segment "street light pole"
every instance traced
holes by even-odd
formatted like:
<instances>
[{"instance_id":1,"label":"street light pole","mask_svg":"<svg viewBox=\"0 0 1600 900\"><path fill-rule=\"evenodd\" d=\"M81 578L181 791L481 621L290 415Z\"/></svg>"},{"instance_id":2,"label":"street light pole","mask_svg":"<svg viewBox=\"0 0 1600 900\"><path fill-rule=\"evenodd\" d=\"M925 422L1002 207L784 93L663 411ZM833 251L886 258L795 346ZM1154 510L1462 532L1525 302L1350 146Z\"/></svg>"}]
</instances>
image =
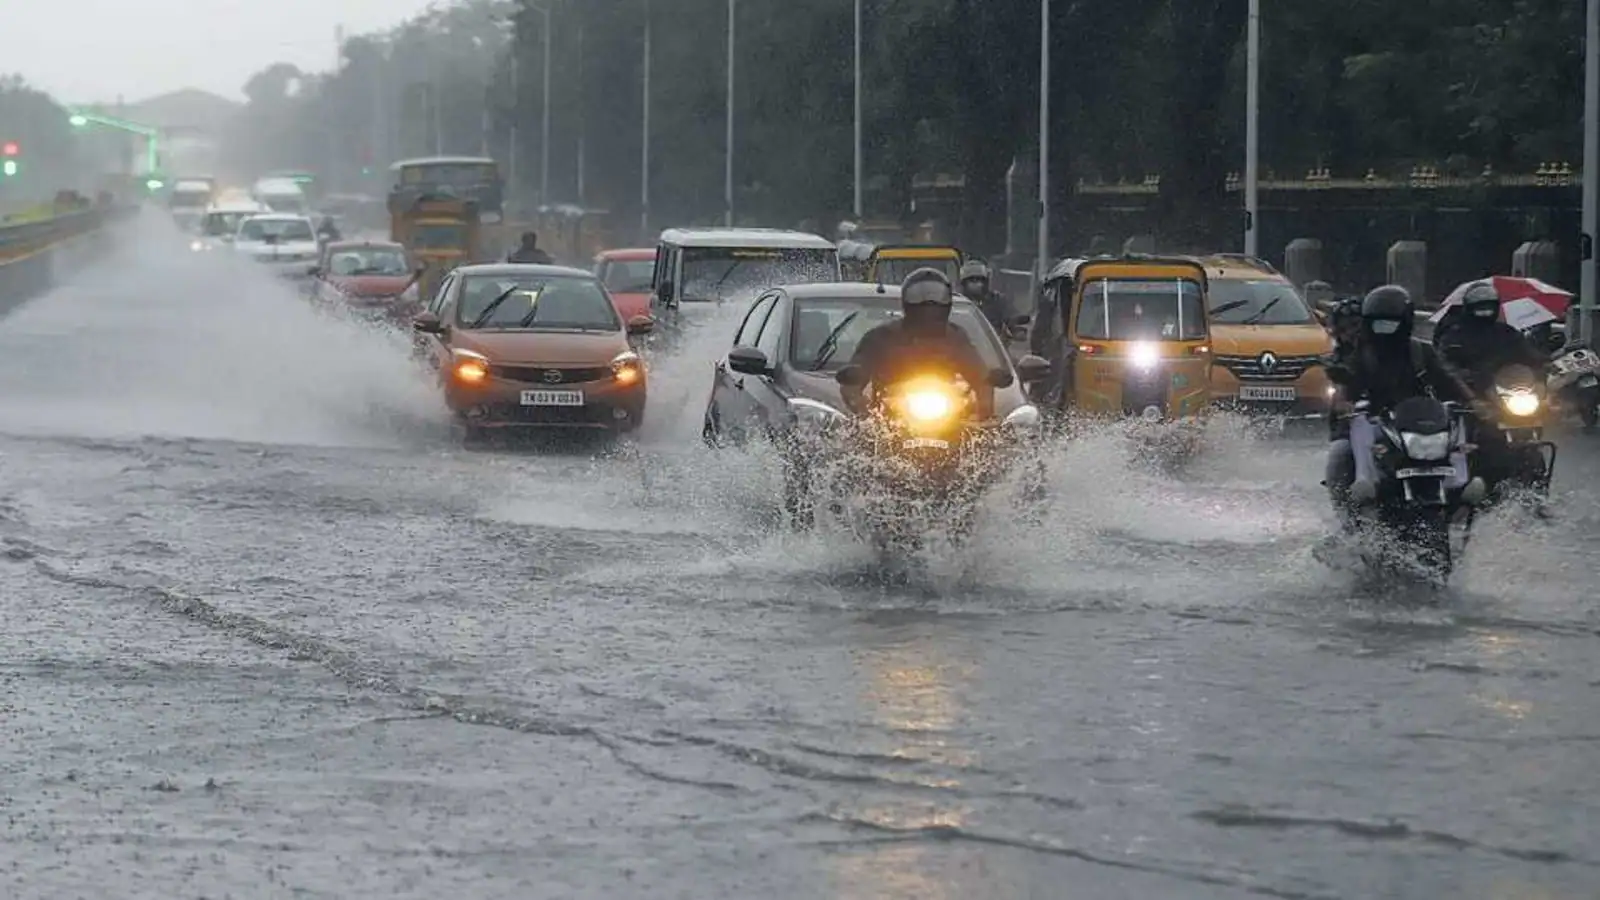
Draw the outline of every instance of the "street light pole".
<instances>
[{"instance_id":1,"label":"street light pole","mask_svg":"<svg viewBox=\"0 0 1600 900\"><path fill-rule=\"evenodd\" d=\"M864 175L863 146L863 85L862 81L863 0L855 0L854 9L854 183L853 214L858 224L863 216L863 179Z\"/></svg>"},{"instance_id":2,"label":"street light pole","mask_svg":"<svg viewBox=\"0 0 1600 900\"><path fill-rule=\"evenodd\" d=\"M651 133L650 128L652 44L653 30L650 16L651 10L650 0L644 0L644 31L642 104L641 206L640 219L641 241L648 237L649 230Z\"/></svg>"},{"instance_id":3,"label":"street light pole","mask_svg":"<svg viewBox=\"0 0 1600 900\"><path fill-rule=\"evenodd\" d=\"M725 226L731 228L734 223L734 97L735 73L735 43L736 39L735 22L736 0L728 0L727 27L727 75L726 98L726 128L725 141L726 145L724 198L725 202Z\"/></svg>"},{"instance_id":4,"label":"street light pole","mask_svg":"<svg viewBox=\"0 0 1600 900\"><path fill-rule=\"evenodd\" d=\"M549 6L542 8L534 7L543 13L544 23L543 48L543 67L541 143L541 162L540 205L548 204L551 108L550 110L551 82L551 33L552 23L551 10Z\"/></svg>"},{"instance_id":5,"label":"street light pole","mask_svg":"<svg viewBox=\"0 0 1600 900\"><path fill-rule=\"evenodd\" d=\"M1249 256L1258 256L1258 141L1260 41L1260 0L1249 0L1247 27L1247 107L1245 193L1246 223L1244 253Z\"/></svg>"},{"instance_id":6,"label":"street light pole","mask_svg":"<svg viewBox=\"0 0 1600 900\"><path fill-rule=\"evenodd\" d=\"M1039 84L1039 150L1038 171L1039 213L1034 286L1042 285L1048 273L1049 262L1050 186L1049 180L1050 158L1049 140L1050 126L1050 42L1051 0L1041 0L1041 54Z\"/></svg>"},{"instance_id":7,"label":"street light pole","mask_svg":"<svg viewBox=\"0 0 1600 900\"><path fill-rule=\"evenodd\" d=\"M1596 307L1596 273L1595 242L1597 234L1597 188L1600 184L1600 0L1588 0L1585 45L1585 112L1583 117L1584 145L1582 200L1582 222L1580 284L1580 339L1587 345L1592 342Z\"/></svg>"}]
</instances>

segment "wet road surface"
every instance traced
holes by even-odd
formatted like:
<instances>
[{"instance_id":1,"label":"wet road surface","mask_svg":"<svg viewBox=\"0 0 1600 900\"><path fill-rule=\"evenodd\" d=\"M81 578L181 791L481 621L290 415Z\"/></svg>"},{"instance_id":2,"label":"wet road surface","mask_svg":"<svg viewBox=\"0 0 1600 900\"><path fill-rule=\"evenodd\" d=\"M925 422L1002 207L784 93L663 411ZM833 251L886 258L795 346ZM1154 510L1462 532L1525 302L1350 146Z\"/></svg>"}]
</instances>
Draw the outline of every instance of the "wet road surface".
<instances>
[{"instance_id":1,"label":"wet road surface","mask_svg":"<svg viewBox=\"0 0 1600 900\"><path fill-rule=\"evenodd\" d=\"M652 419L635 447L464 453L396 337L316 316L285 289L223 257L183 253L177 237L146 221L118 261L0 321L0 880L6 897L256 897L1351 897L1592 898L1600 895L1600 623L1590 597L1600 438L1565 436L1554 523L1503 512L1482 524L1454 590L1437 609L1372 598L1311 556L1328 527L1315 440L1254 440L1221 427L1195 471L1167 478L1128 463L1115 435L1086 437L1054 453L1053 509L1041 525L1013 523L1000 501L968 548L929 554L902 583L845 535L776 532L777 478L760 452L713 454L695 442L718 329L652 371Z\"/></svg>"}]
</instances>

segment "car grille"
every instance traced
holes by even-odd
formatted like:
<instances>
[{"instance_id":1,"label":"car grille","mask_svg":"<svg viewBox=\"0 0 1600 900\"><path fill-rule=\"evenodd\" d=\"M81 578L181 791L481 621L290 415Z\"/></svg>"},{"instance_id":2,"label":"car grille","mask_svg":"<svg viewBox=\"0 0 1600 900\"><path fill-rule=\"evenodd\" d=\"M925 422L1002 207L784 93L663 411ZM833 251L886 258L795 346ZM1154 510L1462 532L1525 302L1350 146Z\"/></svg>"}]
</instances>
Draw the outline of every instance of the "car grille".
<instances>
[{"instance_id":1,"label":"car grille","mask_svg":"<svg viewBox=\"0 0 1600 900\"><path fill-rule=\"evenodd\" d=\"M1318 356L1278 356L1276 365L1270 373L1263 370L1261 363L1261 355L1252 356L1237 356L1219 355L1215 357L1216 363L1224 366L1240 381L1268 383L1279 382L1292 382L1298 379L1319 360Z\"/></svg>"},{"instance_id":2,"label":"car grille","mask_svg":"<svg viewBox=\"0 0 1600 900\"><path fill-rule=\"evenodd\" d=\"M504 380L534 384L572 384L601 381L610 377L612 373L610 367L570 368L553 368L492 365L491 376ZM553 378L550 373L555 373Z\"/></svg>"}]
</instances>

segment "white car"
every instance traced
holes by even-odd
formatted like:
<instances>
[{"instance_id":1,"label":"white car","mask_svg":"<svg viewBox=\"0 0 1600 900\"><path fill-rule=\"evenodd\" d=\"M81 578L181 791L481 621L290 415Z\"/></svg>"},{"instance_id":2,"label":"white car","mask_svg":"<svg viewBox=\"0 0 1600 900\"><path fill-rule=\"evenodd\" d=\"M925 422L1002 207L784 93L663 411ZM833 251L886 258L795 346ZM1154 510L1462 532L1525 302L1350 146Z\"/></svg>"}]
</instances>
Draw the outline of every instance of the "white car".
<instances>
[{"instance_id":1,"label":"white car","mask_svg":"<svg viewBox=\"0 0 1600 900\"><path fill-rule=\"evenodd\" d=\"M305 216L276 213L252 215L241 222L233 242L234 251L249 256L267 266L278 275L293 278L310 278L309 271L320 254L320 247L311 220Z\"/></svg>"},{"instance_id":2,"label":"white car","mask_svg":"<svg viewBox=\"0 0 1600 900\"><path fill-rule=\"evenodd\" d=\"M253 216L270 212L266 207L250 199L232 199L211 204L202 216L196 233L190 239L190 250L197 252L211 251L226 247L233 242L243 220Z\"/></svg>"}]
</instances>

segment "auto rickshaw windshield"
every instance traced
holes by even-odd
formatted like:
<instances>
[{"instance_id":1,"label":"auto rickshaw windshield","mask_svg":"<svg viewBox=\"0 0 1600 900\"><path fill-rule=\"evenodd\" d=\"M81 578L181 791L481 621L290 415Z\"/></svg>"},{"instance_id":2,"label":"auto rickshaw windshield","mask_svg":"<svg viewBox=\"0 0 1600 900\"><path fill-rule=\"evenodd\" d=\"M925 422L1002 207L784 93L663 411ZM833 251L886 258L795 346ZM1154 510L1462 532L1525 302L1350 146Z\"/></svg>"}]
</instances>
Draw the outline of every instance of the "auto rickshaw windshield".
<instances>
[{"instance_id":1,"label":"auto rickshaw windshield","mask_svg":"<svg viewBox=\"0 0 1600 900\"><path fill-rule=\"evenodd\" d=\"M922 268L933 268L943 272L952 284L959 284L959 261L952 258L881 258L876 262L875 281L887 285L898 285L912 272Z\"/></svg>"},{"instance_id":2,"label":"auto rickshaw windshield","mask_svg":"<svg viewBox=\"0 0 1600 900\"><path fill-rule=\"evenodd\" d=\"M1140 340L1204 340L1208 334L1202 288L1197 282L1185 279L1127 280L1093 279L1085 285L1076 323L1077 337L1093 340L1129 341Z\"/></svg>"}]
</instances>

